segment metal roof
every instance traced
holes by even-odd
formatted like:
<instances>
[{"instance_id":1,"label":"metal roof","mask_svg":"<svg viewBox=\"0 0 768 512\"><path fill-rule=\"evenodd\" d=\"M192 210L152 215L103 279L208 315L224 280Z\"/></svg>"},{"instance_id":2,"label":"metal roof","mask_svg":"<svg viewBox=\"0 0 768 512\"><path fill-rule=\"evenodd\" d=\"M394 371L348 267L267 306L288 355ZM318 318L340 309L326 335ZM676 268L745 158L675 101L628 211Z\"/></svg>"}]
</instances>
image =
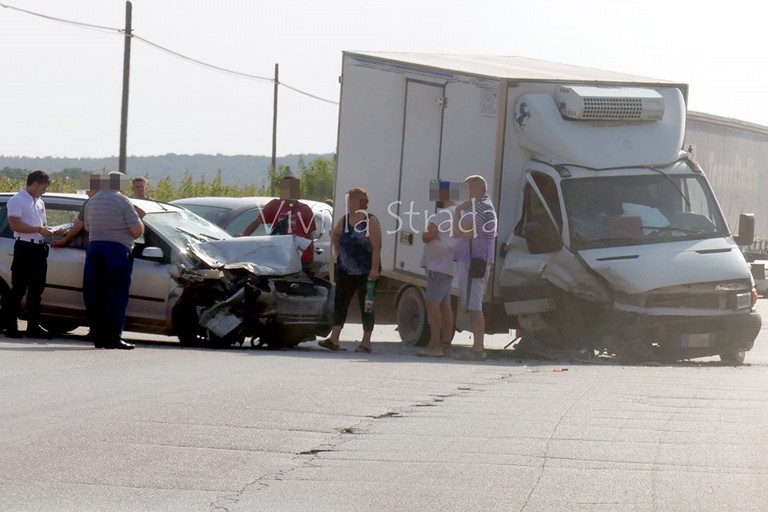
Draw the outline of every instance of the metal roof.
<instances>
[{"instance_id":1,"label":"metal roof","mask_svg":"<svg viewBox=\"0 0 768 512\"><path fill-rule=\"evenodd\" d=\"M545 81L576 81L581 82L604 81L618 83L652 83L656 84L660 83L687 88L686 84L678 82L558 63L535 59L513 56L481 56L446 54L394 53L385 52L343 52L346 55L400 63L404 65L412 65L479 76L520 80Z\"/></svg>"}]
</instances>

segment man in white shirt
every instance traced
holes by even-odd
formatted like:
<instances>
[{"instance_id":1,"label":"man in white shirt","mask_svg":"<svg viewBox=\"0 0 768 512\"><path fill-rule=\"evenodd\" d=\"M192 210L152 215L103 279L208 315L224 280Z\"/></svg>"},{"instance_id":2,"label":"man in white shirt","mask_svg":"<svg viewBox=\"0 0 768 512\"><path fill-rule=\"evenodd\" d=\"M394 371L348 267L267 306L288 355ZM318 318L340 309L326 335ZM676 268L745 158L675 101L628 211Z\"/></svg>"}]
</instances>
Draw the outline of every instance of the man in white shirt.
<instances>
[{"instance_id":1,"label":"man in white shirt","mask_svg":"<svg viewBox=\"0 0 768 512\"><path fill-rule=\"evenodd\" d=\"M49 247L44 238L54 234L48 229L44 202L41 198L50 184L50 176L43 171L37 170L28 175L26 185L7 201L7 213L9 225L14 232L15 240L13 261L11 266L12 278L12 287L8 302L3 304L1 315L6 337L15 338L23 337L16 324L21 302L26 293L27 299L27 324L26 337L46 338L47 334L39 325L41 299L45 287L47 272L47 259Z\"/></svg>"}]
</instances>

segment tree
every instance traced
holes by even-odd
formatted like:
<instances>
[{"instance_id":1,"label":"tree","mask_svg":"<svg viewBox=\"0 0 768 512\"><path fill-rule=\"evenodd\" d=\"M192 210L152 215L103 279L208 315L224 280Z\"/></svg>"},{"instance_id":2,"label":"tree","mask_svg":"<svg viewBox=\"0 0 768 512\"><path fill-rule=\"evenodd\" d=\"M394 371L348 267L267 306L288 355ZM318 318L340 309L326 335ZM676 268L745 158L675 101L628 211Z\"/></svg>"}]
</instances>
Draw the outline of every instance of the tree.
<instances>
[{"instance_id":1,"label":"tree","mask_svg":"<svg viewBox=\"0 0 768 512\"><path fill-rule=\"evenodd\" d=\"M308 166L302 156L299 162L301 182L301 197L307 199L321 201L333 197L333 193L335 176L335 160L331 160L320 157L316 157Z\"/></svg>"},{"instance_id":2,"label":"tree","mask_svg":"<svg viewBox=\"0 0 768 512\"><path fill-rule=\"evenodd\" d=\"M217 173L210 185L209 189L206 195L215 196L225 196L229 195L228 192L231 192L228 187L224 186L222 183L222 170L218 169Z\"/></svg>"},{"instance_id":3,"label":"tree","mask_svg":"<svg viewBox=\"0 0 768 512\"><path fill-rule=\"evenodd\" d=\"M187 170L184 174L179 184L177 191L180 197L184 198L191 197L195 197L200 195L195 193L195 185L191 173Z\"/></svg>"},{"instance_id":4,"label":"tree","mask_svg":"<svg viewBox=\"0 0 768 512\"><path fill-rule=\"evenodd\" d=\"M184 196L179 196L174 187L170 176L167 176L159 181L156 186L149 191L150 196L156 200L166 202Z\"/></svg>"},{"instance_id":5,"label":"tree","mask_svg":"<svg viewBox=\"0 0 768 512\"><path fill-rule=\"evenodd\" d=\"M264 188L264 193L261 195L270 196L275 196L279 195L279 181L285 176L289 170L289 167L283 164L278 164L277 168L275 170L271 165L268 170L267 182Z\"/></svg>"}]
</instances>

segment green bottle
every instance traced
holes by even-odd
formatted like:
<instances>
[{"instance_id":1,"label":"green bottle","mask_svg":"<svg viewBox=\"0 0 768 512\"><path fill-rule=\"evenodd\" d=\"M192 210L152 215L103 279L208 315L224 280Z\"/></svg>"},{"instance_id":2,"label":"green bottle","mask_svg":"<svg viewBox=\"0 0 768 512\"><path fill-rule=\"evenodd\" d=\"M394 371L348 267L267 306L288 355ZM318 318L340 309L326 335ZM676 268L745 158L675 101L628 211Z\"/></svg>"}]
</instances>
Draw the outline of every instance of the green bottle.
<instances>
[{"instance_id":1,"label":"green bottle","mask_svg":"<svg viewBox=\"0 0 768 512\"><path fill-rule=\"evenodd\" d=\"M372 313L374 309L375 293L377 281L368 280L367 282L365 299L364 304L364 313Z\"/></svg>"}]
</instances>

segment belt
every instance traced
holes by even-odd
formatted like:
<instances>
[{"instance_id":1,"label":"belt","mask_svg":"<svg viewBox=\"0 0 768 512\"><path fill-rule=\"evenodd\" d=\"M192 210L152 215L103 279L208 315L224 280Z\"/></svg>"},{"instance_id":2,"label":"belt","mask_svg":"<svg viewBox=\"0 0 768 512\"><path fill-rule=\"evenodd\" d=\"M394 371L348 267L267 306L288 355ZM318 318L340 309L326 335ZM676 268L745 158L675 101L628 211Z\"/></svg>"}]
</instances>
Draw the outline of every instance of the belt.
<instances>
[{"instance_id":1,"label":"belt","mask_svg":"<svg viewBox=\"0 0 768 512\"><path fill-rule=\"evenodd\" d=\"M20 237L16 237L16 240L19 241L35 244L46 244L45 240L39 239L28 239Z\"/></svg>"}]
</instances>

